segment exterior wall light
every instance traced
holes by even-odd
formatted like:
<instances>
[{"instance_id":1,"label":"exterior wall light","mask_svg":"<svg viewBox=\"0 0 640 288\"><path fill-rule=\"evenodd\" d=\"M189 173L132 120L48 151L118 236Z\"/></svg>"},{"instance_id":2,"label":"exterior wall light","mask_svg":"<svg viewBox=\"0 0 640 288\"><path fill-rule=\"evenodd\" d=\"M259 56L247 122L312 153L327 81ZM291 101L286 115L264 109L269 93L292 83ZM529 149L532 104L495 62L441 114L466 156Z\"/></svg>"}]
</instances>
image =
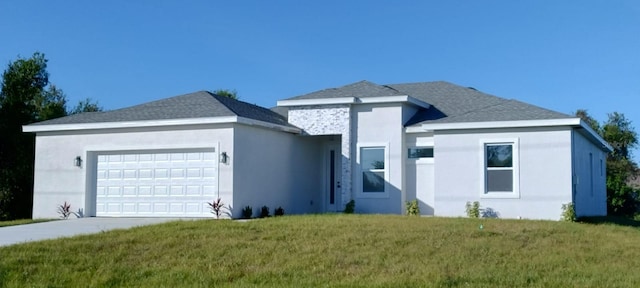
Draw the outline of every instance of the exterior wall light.
<instances>
[{"instance_id":1,"label":"exterior wall light","mask_svg":"<svg viewBox=\"0 0 640 288\"><path fill-rule=\"evenodd\" d=\"M222 152L220 156L220 162L224 164L227 164L229 159L228 159L229 157L226 152Z\"/></svg>"},{"instance_id":2,"label":"exterior wall light","mask_svg":"<svg viewBox=\"0 0 640 288\"><path fill-rule=\"evenodd\" d=\"M82 165L82 158L80 156L76 156L74 160L74 165L77 167L81 167Z\"/></svg>"}]
</instances>

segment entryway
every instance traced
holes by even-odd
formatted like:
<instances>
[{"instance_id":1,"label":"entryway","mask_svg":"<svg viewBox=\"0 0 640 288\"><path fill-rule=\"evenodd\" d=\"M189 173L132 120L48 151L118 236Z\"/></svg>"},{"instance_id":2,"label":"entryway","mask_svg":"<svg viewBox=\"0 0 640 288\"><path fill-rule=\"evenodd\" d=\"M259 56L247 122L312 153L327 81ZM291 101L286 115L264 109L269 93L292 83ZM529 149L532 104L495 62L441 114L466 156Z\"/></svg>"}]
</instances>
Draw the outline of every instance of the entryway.
<instances>
[{"instance_id":1,"label":"entryway","mask_svg":"<svg viewBox=\"0 0 640 288\"><path fill-rule=\"evenodd\" d=\"M325 146L324 152L325 170L325 175L324 179L325 187L325 195L324 199L326 212L337 212L342 210L342 156L339 141L336 143L328 142Z\"/></svg>"}]
</instances>

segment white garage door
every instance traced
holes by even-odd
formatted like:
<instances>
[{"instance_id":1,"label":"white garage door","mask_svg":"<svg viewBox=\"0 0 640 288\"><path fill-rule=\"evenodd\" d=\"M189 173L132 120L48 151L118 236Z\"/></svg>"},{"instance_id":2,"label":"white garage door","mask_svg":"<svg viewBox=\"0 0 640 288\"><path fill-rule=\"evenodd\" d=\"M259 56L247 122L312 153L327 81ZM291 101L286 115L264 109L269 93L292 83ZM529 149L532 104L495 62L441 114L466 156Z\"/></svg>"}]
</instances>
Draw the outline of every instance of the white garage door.
<instances>
[{"instance_id":1,"label":"white garage door","mask_svg":"<svg viewBox=\"0 0 640 288\"><path fill-rule=\"evenodd\" d=\"M201 151L188 151L182 150L167 152L112 154L98 155L97 164L96 216L116 216L125 217L129 216L148 217L212 217L206 203L213 201L217 194L218 184L218 154L215 150Z\"/></svg>"}]
</instances>

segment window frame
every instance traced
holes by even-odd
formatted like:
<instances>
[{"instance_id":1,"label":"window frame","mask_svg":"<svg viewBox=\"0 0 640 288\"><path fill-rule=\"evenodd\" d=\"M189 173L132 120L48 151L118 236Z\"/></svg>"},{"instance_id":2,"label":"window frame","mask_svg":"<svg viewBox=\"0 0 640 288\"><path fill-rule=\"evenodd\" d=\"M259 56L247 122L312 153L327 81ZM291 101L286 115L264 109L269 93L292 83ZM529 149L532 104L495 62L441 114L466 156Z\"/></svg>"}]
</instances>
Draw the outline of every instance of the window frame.
<instances>
[{"instance_id":1,"label":"window frame","mask_svg":"<svg viewBox=\"0 0 640 288\"><path fill-rule=\"evenodd\" d=\"M420 160L433 159L435 156L435 150L433 146L434 145L415 145L411 146L407 146L407 159L412 160L418 161ZM412 150L417 150L419 149L430 149L431 151L431 157L411 157L410 152Z\"/></svg>"},{"instance_id":2,"label":"window frame","mask_svg":"<svg viewBox=\"0 0 640 288\"><path fill-rule=\"evenodd\" d=\"M520 198L519 172L520 168L519 140L518 138L494 138L492 139L481 139L479 147L480 149L480 155L481 175L480 180L481 178L480 198L488 198L509 199ZM492 146L495 145L511 145L512 149L512 162L511 169L501 168L495 168L491 169L488 167L487 146ZM500 170L512 170L512 182L513 188L511 192L505 191L488 191L488 171L491 170L497 171Z\"/></svg>"},{"instance_id":3,"label":"window frame","mask_svg":"<svg viewBox=\"0 0 640 288\"><path fill-rule=\"evenodd\" d=\"M356 146L357 151L356 155L357 167L357 194L356 192L358 198L389 198L389 173L390 169L389 152L389 143L379 143L358 143ZM384 149L384 169L363 169L361 162L361 156L363 148L380 148ZM383 170L384 172L384 192L363 192L363 172L379 172Z\"/></svg>"}]
</instances>

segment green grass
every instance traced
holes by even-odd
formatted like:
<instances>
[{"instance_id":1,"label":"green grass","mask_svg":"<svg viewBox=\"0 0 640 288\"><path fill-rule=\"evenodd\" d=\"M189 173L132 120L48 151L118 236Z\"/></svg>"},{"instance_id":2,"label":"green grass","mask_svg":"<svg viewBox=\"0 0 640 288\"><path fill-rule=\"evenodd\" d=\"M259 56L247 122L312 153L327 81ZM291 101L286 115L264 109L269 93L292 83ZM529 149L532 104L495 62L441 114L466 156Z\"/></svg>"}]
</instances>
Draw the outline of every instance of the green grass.
<instances>
[{"instance_id":1,"label":"green grass","mask_svg":"<svg viewBox=\"0 0 640 288\"><path fill-rule=\"evenodd\" d=\"M12 226L19 225L30 224L35 223L53 221L57 219L20 219L18 220L0 221L0 227Z\"/></svg>"},{"instance_id":2,"label":"green grass","mask_svg":"<svg viewBox=\"0 0 640 288\"><path fill-rule=\"evenodd\" d=\"M0 287L402 287L640 287L640 229L612 224L590 224L541 221L446 218L430 218L372 215L311 215L278 217L244 222L220 220L184 221L63 239L16 245L0 248Z\"/></svg>"}]
</instances>

